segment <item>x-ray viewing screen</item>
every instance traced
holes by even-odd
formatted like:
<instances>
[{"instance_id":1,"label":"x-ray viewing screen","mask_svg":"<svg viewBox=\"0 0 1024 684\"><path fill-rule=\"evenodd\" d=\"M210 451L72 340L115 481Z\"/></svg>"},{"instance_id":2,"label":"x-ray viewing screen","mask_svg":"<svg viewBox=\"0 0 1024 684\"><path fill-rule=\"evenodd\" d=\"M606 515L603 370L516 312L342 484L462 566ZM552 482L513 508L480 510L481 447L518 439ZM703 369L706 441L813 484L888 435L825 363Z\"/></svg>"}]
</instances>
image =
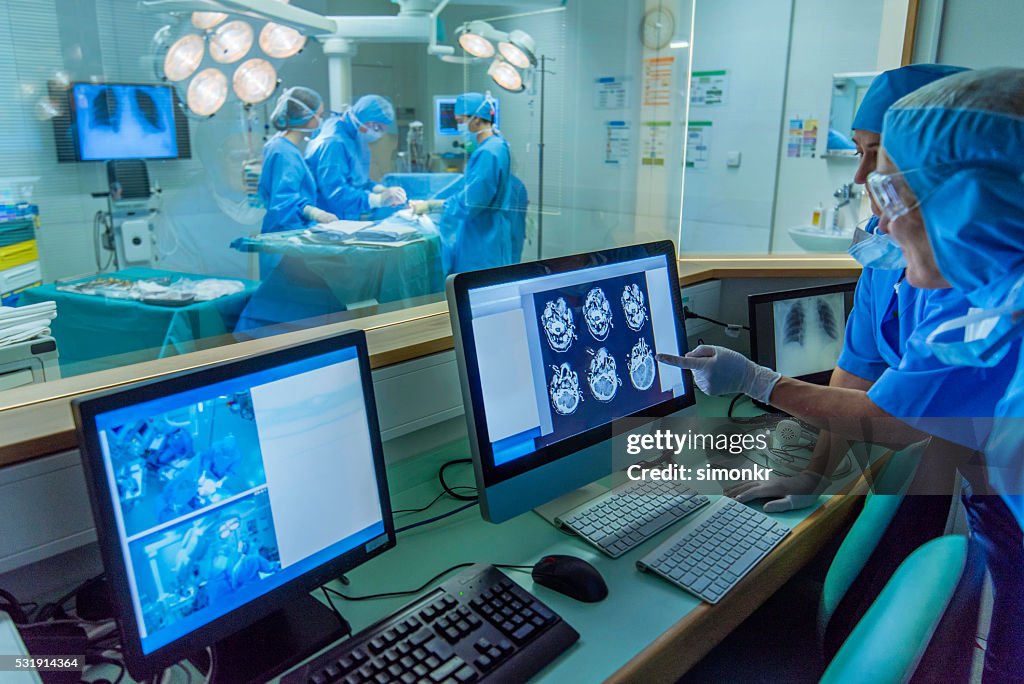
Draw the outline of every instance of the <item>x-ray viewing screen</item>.
<instances>
[{"instance_id":1,"label":"x-ray viewing screen","mask_svg":"<svg viewBox=\"0 0 1024 684\"><path fill-rule=\"evenodd\" d=\"M78 150L78 158L83 161L98 160L176 158L179 152L172 89L167 86L77 83L72 86L74 119L73 123Z\"/></svg>"},{"instance_id":2,"label":"x-ray viewing screen","mask_svg":"<svg viewBox=\"0 0 1024 684\"><path fill-rule=\"evenodd\" d=\"M95 420L143 652L149 653L358 546L387 542L356 348L351 347L99 414Z\"/></svg>"},{"instance_id":3,"label":"x-ray viewing screen","mask_svg":"<svg viewBox=\"0 0 1024 684\"><path fill-rule=\"evenodd\" d=\"M496 466L530 454L543 447L684 394L687 390L680 369L655 362L656 352L679 354L686 341L678 339L669 272L663 257L645 258L469 290L473 334L488 434Z\"/></svg>"},{"instance_id":4,"label":"x-ray viewing screen","mask_svg":"<svg viewBox=\"0 0 1024 684\"><path fill-rule=\"evenodd\" d=\"M789 377L807 377L830 373L835 367L843 346L846 321L852 307L853 284L841 287L829 286L826 292L802 291L803 296L777 297L766 301L758 300L753 306L756 361L773 368Z\"/></svg>"}]
</instances>

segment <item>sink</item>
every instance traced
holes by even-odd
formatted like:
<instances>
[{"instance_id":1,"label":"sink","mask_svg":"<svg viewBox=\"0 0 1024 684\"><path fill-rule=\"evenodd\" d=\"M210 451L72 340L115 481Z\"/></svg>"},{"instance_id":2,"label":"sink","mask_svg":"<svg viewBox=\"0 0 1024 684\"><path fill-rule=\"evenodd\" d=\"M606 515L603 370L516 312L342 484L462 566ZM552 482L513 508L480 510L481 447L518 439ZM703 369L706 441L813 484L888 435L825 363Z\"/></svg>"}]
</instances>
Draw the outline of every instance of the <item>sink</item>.
<instances>
[{"instance_id":1,"label":"sink","mask_svg":"<svg viewBox=\"0 0 1024 684\"><path fill-rule=\"evenodd\" d=\"M834 233L830 231L826 231L814 226L796 226L788 229L788 234L797 245L807 251L818 252L845 253L849 247L853 237L851 232Z\"/></svg>"}]
</instances>

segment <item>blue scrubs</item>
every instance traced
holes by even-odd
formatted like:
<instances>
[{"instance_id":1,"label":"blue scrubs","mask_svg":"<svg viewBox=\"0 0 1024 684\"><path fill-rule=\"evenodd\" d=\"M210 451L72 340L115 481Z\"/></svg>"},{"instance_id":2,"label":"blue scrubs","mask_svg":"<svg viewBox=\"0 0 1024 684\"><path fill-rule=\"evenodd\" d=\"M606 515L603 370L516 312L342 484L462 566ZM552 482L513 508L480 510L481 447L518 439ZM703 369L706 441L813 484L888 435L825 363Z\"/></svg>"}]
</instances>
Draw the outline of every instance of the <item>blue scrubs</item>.
<instances>
[{"instance_id":1,"label":"blue scrubs","mask_svg":"<svg viewBox=\"0 0 1024 684\"><path fill-rule=\"evenodd\" d=\"M307 227L311 223L303 215L304 207L315 204L316 194L316 183L297 146L280 133L271 138L263 147L263 165L258 186L258 193L266 209L260 233L271 233ZM266 278L280 260L280 255L260 254L259 258L261 278Z\"/></svg>"},{"instance_id":2,"label":"blue scrubs","mask_svg":"<svg viewBox=\"0 0 1024 684\"><path fill-rule=\"evenodd\" d=\"M324 123L319 134L310 143L306 152L306 161L316 181L317 191L317 206L345 220L359 220L362 215L370 211L368 194L376 184L369 176L371 156L368 144L359 133L358 129L347 114L333 116Z\"/></svg>"},{"instance_id":3,"label":"blue scrubs","mask_svg":"<svg viewBox=\"0 0 1024 684\"><path fill-rule=\"evenodd\" d=\"M470 156L460 190L445 202L440 229L451 264L448 272L461 272L507 265L513 262L512 243L512 191L509 146L502 136L495 134L485 139Z\"/></svg>"},{"instance_id":4,"label":"blue scrubs","mask_svg":"<svg viewBox=\"0 0 1024 684\"><path fill-rule=\"evenodd\" d=\"M525 186L519 178L513 175L511 179L511 206L513 212L511 218L511 255L513 263L520 263L522 259L522 253L525 242L526 226L526 214L528 206L528 194Z\"/></svg>"}]
</instances>

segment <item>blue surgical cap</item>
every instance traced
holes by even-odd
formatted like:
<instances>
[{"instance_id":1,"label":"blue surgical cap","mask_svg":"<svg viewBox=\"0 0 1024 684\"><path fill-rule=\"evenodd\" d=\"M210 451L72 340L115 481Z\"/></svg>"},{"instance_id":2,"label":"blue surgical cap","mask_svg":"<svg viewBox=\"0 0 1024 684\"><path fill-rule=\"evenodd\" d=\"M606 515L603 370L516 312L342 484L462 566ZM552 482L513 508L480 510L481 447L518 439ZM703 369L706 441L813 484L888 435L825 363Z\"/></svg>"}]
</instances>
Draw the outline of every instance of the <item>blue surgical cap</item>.
<instances>
[{"instance_id":1,"label":"blue surgical cap","mask_svg":"<svg viewBox=\"0 0 1024 684\"><path fill-rule=\"evenodd\" d=\"M363 124L377 123L392 129L395 124L395 111L391 101L379 95L364 95L355 102L351 109L352 114Z\"/></svg>"},{"instance_id":2,"label":"blue surgical cap","mask_svg":"<svg viewBox=\"0 0 1024 684\"><path fill-rule=\"evenodd\" d=\"M286 89L278 99L271 116L271 122L277 130L286 130L302 126L312 119L322 104L322 98L316 91L305 87L297 86Z\"/></svg>"},{"instance_id":3,"label":"blue surgical cap","mask_svg":"<svg viewBox=\"0 0 1024 684\"><path fill-rule=\"evenodd\" d=\"M1006 300L1024 269L1024 116L994 111L990 102L1009 102L998 94L1002 89L1024 89L1024 69L995 69L954 75L925 87L893 105L885 117L882 146L918 199L925 226L940 272L953 286L964 292L975 306L988 308L1005 304L1024 305Z\"/></svg>"},{"instance_id":4,"label":"blue surgical cap","mask_svg":"<svg viewBox=\"0 0 1024 684\"><path fill-rule=\"evenodd\" d=\"M873 80L853 120L852 129L882 133L885 112L899 99L928 84L952 74L966 71L963 67L934 64L915 64L883 72Z\"/></svg>"},{"instance_id":5,"label":"blue surgical cap","mask_svg":"<svg viewBox=\"0 0 1024 684\"><path fill-rule=\"evenodd\" d=\"M483 94L475 92L469 92L458 96L455 105L455 114L463 116L474 116L494 123L496 115L493 98L488 97Z\"/></svg>"}]
</instances>

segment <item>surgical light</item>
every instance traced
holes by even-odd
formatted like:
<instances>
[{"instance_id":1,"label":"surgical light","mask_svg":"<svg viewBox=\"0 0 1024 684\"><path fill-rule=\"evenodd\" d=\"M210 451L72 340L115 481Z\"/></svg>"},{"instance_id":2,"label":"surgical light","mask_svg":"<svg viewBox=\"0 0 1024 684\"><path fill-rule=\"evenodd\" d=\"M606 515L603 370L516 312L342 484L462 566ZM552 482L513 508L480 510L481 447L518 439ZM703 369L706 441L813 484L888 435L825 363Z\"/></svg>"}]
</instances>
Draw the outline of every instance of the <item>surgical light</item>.
<instances>
[{"instance_id":1,"label":"surgical light","mask_svg":"<svg viewBox=\"0 0 1024 684\"><path fill-rule=\"evenodd\" d=\"M201 30L208 30L219 24L227 18L228 14L219 12L195 11L192 15L191 19L193 26Z\"/></svg>"},{"instance_id":2,"label":"surgical light","mask_svg":"<svg viewBox=\"0 0 1024 684\"><path fill-rule=\"evenodd\" d=\"M274 23L267 23L260 32L259 39L259 46L267 55L274 58L283 59L293 56L304 48L306 41L306 37L298 31L293 28Z\"/></svg>"},{"instance_id":3,"label":"surgical light","mask_svg":"<svg viewBox=\"0 0 1024 684\"><path fill-rule=\"evenodd\" d=\"M248 104L257 104L266 100L273 93L277 86L277 72L269 62L260 58L253 58L242 63L236 70L233 76L232 84L235 94L244 102Z\"/></svg>"},{"instance_id":4,"label":"surgical light","mask_svg":"<svg viewBox=\"0 0 1024 684\"><path fill-rule=\"evenodd\" d=\"M495 32L487 23L480 21L473 21L463 27L460 27L459 44L464 50L475 57L482 58L487 58L492 57L495 53L494 45L488 39L485 34Z\"/></svg>"},{"instance_id":5,"label":"surgical light","mask_svg":"<svg viewBox=\"0 0 1024 684\"><path fill-rule=\"evenodd\" d=\"M239 20L233 20L219 27L214 33L210 40L210 53L212 58L219 63L228 64L236 62L246 55L252 46L254 38L253 28L247 22Z\"/></svg>"},{"instance_id":6,"label":"surgical light","mask_svg":"<svg viewBox=\"0 0 1024 684\"><path fill-rule=\"evenodd\" d=\"M194 113L201 116L211 116L219 110L225 102L228 94L227 77L218 68L207 68L194 77L188 86L186 102L189 109Z\"/></svg>"},{"instance_id":7,"label":"surgical light","mask_svg":"<svg viewBox=\"0 0 1024 684\"><path fill-rule=\"evenodd\" d=\"M523 80L521 75L517 69L509 63L499 59L495 59L489 68L487 73L497 85L511 92L521 92L524 88Z\"/></svg>"},{"instance_id":8,"label":"surgical light","mask_svg":"<svg viewBox=\"0 0 1024 684\"><path fill-rule=\"evenodd\" d=\"M508 40L499 42L498 48L503 57L511 64L521 69L525 69L536 65L537 61L535 55L536 45L534 39L528 34L520 30L513 30L508 35Z\"/></svg>"},{"instance_id":9,"label":"surgical light","mask_svg":"<svg viewBox=\"0 0 1024 684\"><path fill-rule=\"evenodd\" d=\"M193 33L181 37L168 49L163 62L163 73L168 80L174 82L184 80L194 73L202 61L205 49L205 42L201 36Z\"/></svg>"}]
</instances>

